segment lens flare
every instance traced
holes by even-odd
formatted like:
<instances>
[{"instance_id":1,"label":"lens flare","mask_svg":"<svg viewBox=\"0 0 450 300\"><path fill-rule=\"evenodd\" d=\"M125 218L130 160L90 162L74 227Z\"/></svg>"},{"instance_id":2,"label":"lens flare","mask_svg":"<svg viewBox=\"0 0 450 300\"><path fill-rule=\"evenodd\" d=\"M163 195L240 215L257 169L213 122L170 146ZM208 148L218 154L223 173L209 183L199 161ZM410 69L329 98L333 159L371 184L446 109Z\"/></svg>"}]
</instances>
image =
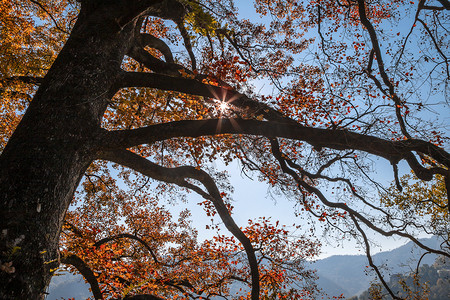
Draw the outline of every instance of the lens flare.
<instances>
[{"instance_id":1,"label":"lens flare","mask_svg":"<svg viewBox=\"0 0 450 300\"><path fill-rule=\"evenodd\" d=\"M229 109L229 106L227 102L221 102L218 107L218 108L222 113Z\"/></svg>"}]
</instances>

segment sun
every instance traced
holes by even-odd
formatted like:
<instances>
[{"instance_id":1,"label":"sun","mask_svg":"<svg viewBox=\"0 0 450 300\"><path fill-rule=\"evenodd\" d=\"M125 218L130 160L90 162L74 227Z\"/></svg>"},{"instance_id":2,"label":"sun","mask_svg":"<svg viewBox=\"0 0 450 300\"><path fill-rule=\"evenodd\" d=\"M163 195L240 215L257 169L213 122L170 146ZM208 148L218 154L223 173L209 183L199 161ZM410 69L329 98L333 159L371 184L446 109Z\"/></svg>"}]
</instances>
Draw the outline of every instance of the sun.
<instances>
[{"instance_id":1,"label":"sun","mask_svg":"<svg viewBox=\"0 0 450 300\"><path fill-rule=\"evenodd\" d=\"M227 102L222 101L218 106L219 111L222 113L226 112L229 108L229 106Z\"/></svg>"}]
</instances>

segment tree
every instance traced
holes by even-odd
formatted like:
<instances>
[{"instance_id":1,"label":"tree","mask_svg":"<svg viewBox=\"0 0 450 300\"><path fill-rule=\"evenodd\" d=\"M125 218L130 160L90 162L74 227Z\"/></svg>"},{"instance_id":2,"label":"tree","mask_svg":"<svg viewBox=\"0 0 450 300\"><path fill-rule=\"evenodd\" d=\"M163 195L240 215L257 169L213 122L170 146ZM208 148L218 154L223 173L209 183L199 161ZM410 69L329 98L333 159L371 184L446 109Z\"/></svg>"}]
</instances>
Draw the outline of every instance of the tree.
<instances>
[{"instance_id":1,"label":"tree","mask_svg":"<svg viewBox=\"0 0 450 300\"><path fill-rule=\"evenodd\" d=\"M397 299L371 259L368 230L386 236L406 237L428 251L448 256L448 237L442 249L430 249L415 239L414 230L437 233L426 224L420 226L395 216L362 188L383 188L370 173L371 159L377 157L391 162L397 187L401 188L398 165L403 159L419 180L430 181L436 175L441 175L448 191L450 155L444 148L446 139L441 132L443 127L423 113L435 106L446 107L449 76L447 22L443 16L450 10L448 0L411 2L365 1L254 1L257 12L271 21L264 25L238 19L232 1L121 0L105 1L96 0L60 1L29 0L25 1L1 1L2 51L2 153L0 157L1 237L0 241L2 298L41 298L60 260L58 246L65 215L76 189L89 167L100 160L114 163L165 184L195 191L213 206L228 229L244 247L249 263L252 284L251 299L259 299L260 281L257 257L251 239L233 221L219 188L223 179L207 169L208 163L220 157L226 161L239 160L245 172L252 172L277 190L296 200L302 210L342 236L357 236L365 248L369 262L392 297ZM274 86L272 94L258 94L252 85L255 80L266 80ZM409 31L397 31L396 23L411 20ZM448 193L446 201L438 205L448 209Z\"/></svg>"}]
</instances>

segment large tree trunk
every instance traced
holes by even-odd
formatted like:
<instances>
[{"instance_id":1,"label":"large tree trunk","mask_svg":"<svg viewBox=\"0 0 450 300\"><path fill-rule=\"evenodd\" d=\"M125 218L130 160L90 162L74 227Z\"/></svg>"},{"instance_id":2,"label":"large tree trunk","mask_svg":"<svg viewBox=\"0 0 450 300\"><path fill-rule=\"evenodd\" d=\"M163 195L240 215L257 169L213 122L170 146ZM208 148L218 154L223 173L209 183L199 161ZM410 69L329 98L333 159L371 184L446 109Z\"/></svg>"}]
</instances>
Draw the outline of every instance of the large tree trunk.
<instances>
[{"instance_id":1,"label":"large tree trunk","mask_svg":"<svg viewBox=\"0 0 450 300\"><path fill-rule=\"evenodd\" d=\"M58 245L60 232L65 213L71 201L75 190L84 172L94 158L98 149L96 137L107 102L112 96L110 92L127 49L132 32L132 23L125 30L117 24L114 14L107 10L105 5L104 9L95 8L95 15L82 11L69 39L46 76L21 122L0 157L0 222L1 226L0 239L0 299L42 299L51 278L52 272L59 266Z\"/></svg>"}]
</instances>

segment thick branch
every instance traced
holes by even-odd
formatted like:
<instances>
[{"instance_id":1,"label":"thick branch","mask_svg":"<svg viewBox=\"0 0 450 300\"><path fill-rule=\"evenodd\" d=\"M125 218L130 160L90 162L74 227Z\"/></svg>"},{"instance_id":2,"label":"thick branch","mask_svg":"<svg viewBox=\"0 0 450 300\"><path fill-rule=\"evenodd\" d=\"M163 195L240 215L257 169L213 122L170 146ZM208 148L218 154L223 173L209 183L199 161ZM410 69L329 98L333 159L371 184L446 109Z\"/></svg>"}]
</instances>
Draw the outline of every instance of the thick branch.
<instances>
[{"instance_id":1,"label":"thick branch","mask_svg":"<svg viewBox=\"0 0 450 300\"><path fill-rule=\"evenodd\" d=\"M191 120L172 122L154 125L143 128L110 132L104 131L103 144L108 149L126 148L138 145L179 137L192 137L209 136L221 134L245 134L265 136L271 138L280 137L303 141L317 147L325 147L338 150L355 149L385 158L392 162L397 162L402 159L406 159L414 171L419 173L420 178L424 180L431 180L432 174L439 173L447 175L445 170L427 169L414 161L413 151L420 152L428 155L444 166L450 167L450 154L443 149L425 141L413 139L409 140L395 141L386 140L376 137L343 130L334 130L306 127L299 124L291 124L276 122L238 119L212 119L208 120Z\"/></svg>"},{"instance_id":2,"label":"thick branch","mask_svg":"<svg viewBox=\"0 0 450 300\"><path fill-rule=\"evenodd\" d=\"M183 4L176 0L125 0L117 1L77 0L82 3L80 15L82 17L92 14L98 14L98 12L102 7L106 7L112 11L117 16L116 19L117 24L122 28L129 24L141 16L153 16L170 20L177 20L185 16L186 10Z\"/></svg>"},{"instance_id":3,"label":"thick branch","mask_svg":"<svg viewBox=\"0 0 450 300\"><path fill-rule=\"evenodd\" d=\"M295 122L279 112L265 104L261 103L249 98L245 95L230 89L222 87L205 84L200 81L194 79L178 77L173 77L159 74L149 73L124 72L119 76L116 87L117 89L129 87L145 87L168 91L173 91L216 99L221 101L225 101L230 104L239 108L244 109L248 113L256 115L261 115L268 120L288 122Z\"/></svg>"},{"instance_id":4,"label":"thick branch","mask_svg":"<svg viewBox=\"0 0 450 300\"><path fill-rule=\"evenodd\" d=\"M182 67L172 63L167 63L155 57L148 52L142 47L135 45L130 50L128 53L129 56L145 66L147 68L151 70L156 73L171 75L175 76L179 76L178 70L182 69Z\"/></svg>"},{"instance_id":5,"label":"thick branch","mask_svg":"<svg viewBox=\"0 0 450 300\"><path fill-rule=\"evenodd\" d=\"M438 0L443 6L446 10L450 10L450 1L448 0Z\"/></svg>"},{"instance_id":6,"label":"thick branch","mask_svg":"<svg viewBox=\"0 0 450 300\"><path fill-rule=\"evenodd\" d=\"M89 267L82 259L77 256L73 254L68 254L70 255L63 256L61 259L61 263L68 264L69 264L75 267L83 276L89 283L91 287L92 292L96 300L97 299L103 299L103 296L99 287L98 282L96 277L92 271Z\"/></svg>"},{"instance_id":7,"label":"thick branch","mask_svg":"<svg viewBox=\"0 0 450 300\"><path fill-rule=\"evenodd\" d=\"M196 59L192 49L192 47L190 39L189 34L186 29L182 20L181 18L180 20L176 21L178 27L181 35L182 35L184 42L186 50L187 50L190 57L191 61L192 70L196 70L197 66Z\"/></svg>"},{"instance_id":8,"label":"thick branch","mask_svg":"<svg viewBox=\"0 0 450 300\"><path fill-rule=\"evenodd\" d=\"M150 34L140 34L140 36L143 46L148 46L152 48L156 49L162 53L167 63L174 63L173 55L169 47L165 42L158 38L157 38Z\"/></svg>"},{"instance_id":9,"label":"thick branch","mask_svg":"<svg viewBox=\"0 0 450 300\"><path fill-rule=\"evenodd\" d=\"M424 9L436 11L444 10L446 8L442 7L434 6L424 5L423 8Z\"/></svg>"}]
</instances>

